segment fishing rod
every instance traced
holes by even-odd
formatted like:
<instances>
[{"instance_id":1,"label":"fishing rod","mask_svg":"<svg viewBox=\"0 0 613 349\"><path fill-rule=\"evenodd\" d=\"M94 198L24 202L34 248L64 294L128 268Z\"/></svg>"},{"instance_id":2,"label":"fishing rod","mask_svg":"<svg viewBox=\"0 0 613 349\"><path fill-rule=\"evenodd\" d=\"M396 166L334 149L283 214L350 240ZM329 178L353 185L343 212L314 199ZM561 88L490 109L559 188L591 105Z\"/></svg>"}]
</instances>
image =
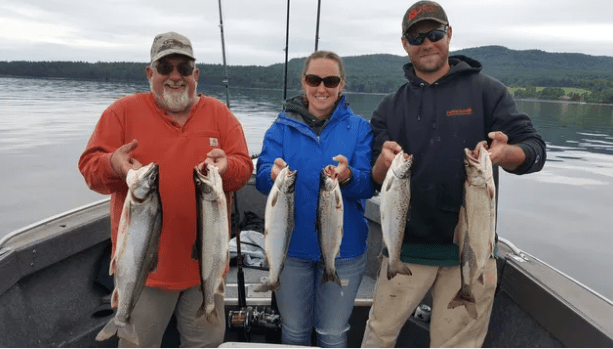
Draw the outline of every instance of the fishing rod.
<instances>
[{"instance_id":1,"label":"fishing rod","mask_svg":"<svg viewBox=\"0 0 613 349\"><path fill-rule=\"evenodd\" d=\"M219 7L220 27L221 38L222 52L224 71L224 79L223 81L225 85L226 101L227 107L230 108L229 92L227 68L226 61L224 36L223 21L222 11L221 0L218 0Z\"/></svg>"},{"instance_id":2,"label":"fishing rod","mask_svg":"<svg viewBox=\"0 0 613 349\"><path fill-rule=\"evenodd\" d=\"M284 77L283 101L287 100L287 81L288 61L288 56L289 34L289 27L290 5L290 0L287 1L286 34L285 53L284 75Z\"/></svg>"},{"instance_id":3,"label":"fishing rod","mask_svg":"<svg viewBox=\"0 0 613 349\"><path fill-rule=\"evenodd\" d=\"M257 308L248 307L246 301L246 289L244 277L243 264L240 235L241 235L240 220L240 211L238 205L238 200L236 192L232 193L232 226L236 229L235 233L237 249L237 279L238 301L238 310L228 312L227 325L230 329L238 329L240 336L244 341L250 341L250 331L252 326L275 330L280 330L280 317L278 312L268 309L261 310ZM226 93L226 103L228 108L230 108L229 97L229 91L225 50L222 9L221 0L218 0L223 61L225 76L224 80ZM275 304L273 292L273 306Z\"/></svg>"},{"instance_id":4,"label":"fishing rod","mask_svg":"<svg viewBox=\"0 0 613 349\"><path fill-rule=\"evenodd\" d=\"M321 0L318 0L317 15L316 27L315 42L315 47L314 51L318 51L319 30L320 16Z\"/></svg>"},{"instance_id":5,"label":"fishing rod","mask_svg":"<svg viewBox=\"0 0 613 349\"><path fill-rule=\"evenodd\" d=\"M241 310L247 307L246 300L244 276L241 246L240 237L240 211L238 207L238 202L236 192L233 192L232 197L233 204L232 211L232 222L231 226L236 229L235 234L237 246L237 273L238 305ZM229 91L225 50L225 44L223 26L223 20L221 0L218 0L220 23L220 27L222 50L223 62L225 75L224 79L226 96L226 103L228 108L230 108L229 97ZM232 316L232 311L229 316L228 323L231 324L235 321L240 318L242 313L239 311L236 316ZM245 330L243 334L247 340L249 338Z\"/></svg>"}]
</instances>

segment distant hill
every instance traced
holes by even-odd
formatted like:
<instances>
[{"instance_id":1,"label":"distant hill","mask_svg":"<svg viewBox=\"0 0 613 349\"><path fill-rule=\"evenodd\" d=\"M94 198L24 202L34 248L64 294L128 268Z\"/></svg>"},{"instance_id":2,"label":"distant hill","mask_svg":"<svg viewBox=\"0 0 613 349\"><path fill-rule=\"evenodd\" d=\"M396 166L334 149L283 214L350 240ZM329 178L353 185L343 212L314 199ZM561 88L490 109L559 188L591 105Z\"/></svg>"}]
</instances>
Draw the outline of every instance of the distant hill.
<instances>
[{"instance_id":1,"label":"distant hill","mask_svg":"<svg viewBox=\"0 0 613 349\"><path fill-rule=\"evenodd\" d=\"M508 86L580 87L598 91L613 89L613 57L597 56L571 53L550 53L538 50L517 51L500 46L486 46L451 52L451 55L466 55L481 62L484 67L483 72L498 79ZM12 62L0 62L0 75L38 77L46 77L113 81L124 80L145 80L144 69L147 63L119 62L115 63L57 62L36 62L14 61ZM381 93L389 93L405 82L402 66L408 62L408 57L385 54L372 54L370 55L343 57L346 66L347 76L346 90L354 92ZM283 88L284 64L274 64L269 66L227 66L229 87L268 88ZM221 85L224 78L224 70L222 64L198 64L203 73L200 84ZM300 86L300 73L305 58L299 58L288 61L288 88L295 89Z\"/></svg>"},{"instance_id":2,"label":"distant hill","mask_svg":"<svg viewBox=\"0 0 613 349\"><path fill-rule=\"evenodd\" d=\"M509 86L545 86L552 87L561 86L570 87L577 86L581 80L613 80L613 57L601 56L593 56L575 53L550 53L539 50L513 50L500 46L485 46L476 48L466 49L452 52L451 55L466 55L481 62L484 67L483 72L500 80Z\"/></svg>"}]
</instances>

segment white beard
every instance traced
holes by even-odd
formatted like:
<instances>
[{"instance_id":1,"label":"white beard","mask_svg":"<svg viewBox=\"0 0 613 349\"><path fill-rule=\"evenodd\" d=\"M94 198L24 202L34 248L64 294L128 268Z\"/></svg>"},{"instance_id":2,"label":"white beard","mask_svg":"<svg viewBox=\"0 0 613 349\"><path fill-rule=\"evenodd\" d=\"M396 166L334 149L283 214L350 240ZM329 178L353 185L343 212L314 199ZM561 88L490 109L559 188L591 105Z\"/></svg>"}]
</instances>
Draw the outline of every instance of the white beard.
<instances>
[{"instance_id":1,"label":"white beard","mask_svg":"<svg viewBox=\"0 0 613 349\"><path fill-rule=\"evenodd\" d=\"M163 90L163 94L164 95L160 96L154 91L152 82L150 80L150 90L152 91L157 102L166 109L171 112L175 112L175 113L184 111L193 104L193 99L196 95L197 87L197 83L195 83L194 93L193 96L189 96L187 88L180 92L175 93L165 88ZM187 86L183 81L175 83L171 81L166 81L163 85L169 85L174 86L178 85Z\"/></svg>"}]
</instances>

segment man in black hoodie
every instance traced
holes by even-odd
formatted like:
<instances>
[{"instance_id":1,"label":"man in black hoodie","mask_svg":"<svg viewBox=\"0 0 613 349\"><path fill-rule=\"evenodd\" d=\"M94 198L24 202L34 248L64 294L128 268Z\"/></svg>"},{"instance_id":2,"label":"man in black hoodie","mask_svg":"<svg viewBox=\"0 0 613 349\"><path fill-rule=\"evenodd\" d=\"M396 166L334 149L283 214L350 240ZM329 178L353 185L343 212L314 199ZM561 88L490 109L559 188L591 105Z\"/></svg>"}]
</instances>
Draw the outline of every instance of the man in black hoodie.
<instances>
[{"instance_id":1,"label":"man in black hoodie","mask_svg":"<svg viewBox=\"0 0 613 349\"><path fill-rule=\"evenodd\" d=\"M464 56L449 56L449 44L453 33L446 15L440 4L430 1L419 1L408 9L402 21L402 44L411 61L403 67L408 82L395 92L385 97L373 113L371 124L375 137L373 145L373 180L380 187L395 155L402 150L413 155L411 186L411 198L401 256L402 261L408 264L413 276L398 275L389 281L384 273L379 273L373 304L362 343L362 347L393 347L402 327L427 292L431 290L433 301L432 318L430 324L430 346L480 347L487 333L497 279L496 262L492 257L486 266L483 289L474 290L479 317L473 319L463 307L447 309L449 303L458 291L461 283L458 246L452 242L463 200L464 166L464 148L475 149L478 143L485 144L495 169L494 178L498 184L498 166L511 173L520 175L541 170L546 159L545 144L534 128L530 119L526 114L519 112L513 98L502 83L481 73L481 63ZM386 268L387 259L384 255L382 269Z\"/></svg>"}]
</instances>

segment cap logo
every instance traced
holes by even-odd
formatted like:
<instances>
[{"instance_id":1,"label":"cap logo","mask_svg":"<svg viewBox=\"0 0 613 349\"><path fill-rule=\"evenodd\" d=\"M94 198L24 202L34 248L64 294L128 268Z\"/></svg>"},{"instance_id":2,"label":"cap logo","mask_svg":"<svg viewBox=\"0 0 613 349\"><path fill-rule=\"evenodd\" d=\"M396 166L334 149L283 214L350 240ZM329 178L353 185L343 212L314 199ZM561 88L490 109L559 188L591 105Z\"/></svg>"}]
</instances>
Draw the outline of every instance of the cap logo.
<instances>
[{"instance_id":1,"label":"cap logo","mask_svg":"<svg viewBox=\"0 0 613 349\"><path fill-rule=\"evenodd\" d=\"M428 5L426 5L419 8L412 10L409 14L409 20L413 20L416 16L423 12L435 12L437 11L436 7Z\"/></svg>"},{"instance_id":2,"label":"cap logo","mask_svg":"<svg viewBox=\"0 0 613 349\"><path fill-rule=\"evenodd\" d=\"M173 39L169 39L164 41L160 47L157 52L161 52L169 49L178 47L183 48L187 48L191 50L191 45L187 45L183 43L180 41Z\"/></svg>"}]
</instances>

